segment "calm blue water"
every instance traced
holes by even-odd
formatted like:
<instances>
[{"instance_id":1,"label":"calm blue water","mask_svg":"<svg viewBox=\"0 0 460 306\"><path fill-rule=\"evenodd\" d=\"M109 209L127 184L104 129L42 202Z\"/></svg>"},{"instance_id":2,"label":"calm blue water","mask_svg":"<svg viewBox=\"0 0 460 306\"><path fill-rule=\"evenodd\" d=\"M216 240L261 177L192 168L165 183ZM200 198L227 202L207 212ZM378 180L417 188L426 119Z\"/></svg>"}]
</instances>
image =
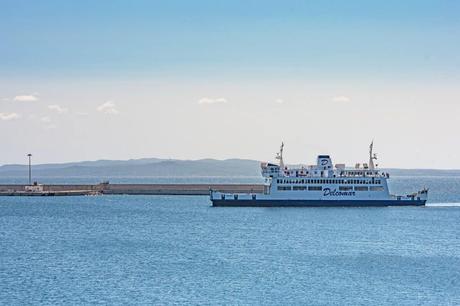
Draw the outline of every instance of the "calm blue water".
<instances>
[{"instance_id":1,"label":"calm blue water","mask_svg":"<svg viewBox=\"0 0 460 306\"><path fill-rule=\"evenodd\" d=\"M460 305L460 181L449 178L423 178L435 196L430 207L378 208L212 208L206 197L138 196L63 197L43 198L0 197L0 305L45 304L304 304L325 305L329 304L352 305ZM414 180L402 178L397 188L411 189Z\"/></svg>"}]
</instances>

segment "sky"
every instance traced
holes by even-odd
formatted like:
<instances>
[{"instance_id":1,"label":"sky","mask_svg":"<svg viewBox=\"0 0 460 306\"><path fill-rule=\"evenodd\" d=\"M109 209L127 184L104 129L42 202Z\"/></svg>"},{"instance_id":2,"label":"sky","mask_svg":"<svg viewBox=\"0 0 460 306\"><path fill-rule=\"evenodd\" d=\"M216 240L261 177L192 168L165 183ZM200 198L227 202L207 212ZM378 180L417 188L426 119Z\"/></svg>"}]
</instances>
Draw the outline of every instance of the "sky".
<instances>
[{"instance_id":1,"label":"sky","mask_svg":"<svg viewBox=\"0 0 460 306\"><path fill-rule=\"evenodd\" d=\"M34 163L42 163L105 159L124 159L150 157L188 159L213 158L246 158L272 161L281 141L285 141L285 160L289 163L314 163L317 154L331 154L334 162L352 165L366 160L369 143L373 140L381 167L460 169L460 2L447 0L367 1L250 1L174 1L85 1L43 1L0 0L0 164L25 163L27 153L33 153Z\"/></svg>"}]
</instances>

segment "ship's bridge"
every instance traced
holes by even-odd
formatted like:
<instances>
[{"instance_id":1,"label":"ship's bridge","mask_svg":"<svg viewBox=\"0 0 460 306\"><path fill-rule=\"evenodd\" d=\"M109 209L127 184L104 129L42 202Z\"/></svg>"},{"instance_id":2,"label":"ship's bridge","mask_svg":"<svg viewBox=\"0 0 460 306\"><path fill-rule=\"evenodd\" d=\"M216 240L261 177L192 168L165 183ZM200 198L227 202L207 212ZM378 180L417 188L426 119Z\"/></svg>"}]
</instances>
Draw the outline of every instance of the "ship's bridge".
<instances>
[{"instance_id":1,"label":"ship's bridge","mask_svg":"<svg viewBox=\"0 0 460 306\"><path fill-rule=\"evenodd\" d=\"M280 176L280 166L272 163L261 163L262 176L267 177L276 177Z\"/></svg>"}]
</instances>

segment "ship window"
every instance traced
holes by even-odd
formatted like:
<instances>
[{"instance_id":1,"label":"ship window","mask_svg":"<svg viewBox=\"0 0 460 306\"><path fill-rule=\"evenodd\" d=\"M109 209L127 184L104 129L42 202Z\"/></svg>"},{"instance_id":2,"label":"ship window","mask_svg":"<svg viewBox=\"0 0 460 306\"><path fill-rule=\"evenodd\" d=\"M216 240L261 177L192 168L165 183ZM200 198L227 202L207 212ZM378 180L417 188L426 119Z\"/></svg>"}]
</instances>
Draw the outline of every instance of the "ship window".
<instances>
[{"instance_id":1,"label":"ship window","mask_svg":"<svg viewBox=\"0 0 460 306\"><path fill-rule=\"evenodd\" d=\"M306 186L295 186L294 185L293 190L306 190Z\"/></svg>"},{"instance_id":2,"label":"ship window","mask_svg":"<svg viewBox=\"0 0 460 306\"><path fill-rule=\"evenodd\" d=\"M310 191L320 191L322 190L322 186L309 186L308 189Z\"/></svg>"},{"instance_id":3,"label":"ship window","mask_svg":"<svg viewBox=\"0 0 460 306\"><path fill-rule=\"evenodd\" d=\"M366 186L355 186L354 189L356 191L368 191L368 187Z\"/></svg>"},{"instance_id":4,"label":"ship window","mask_svg":"<svg viewBox=\"0 0 460 306\"><path fill-rule=\"evenodd\" d=\"M384 187L382 186L370 186L370 191L383 191L384 189Z\"/></svg>"},{"instance_id":5,"label":"ship window","mask_svg":"<svg viewBox=\"0 0 460 306\"><path fill-rule=\"evenodd\" d=\"M342 191L348 191L353 189L353 187L351 186L339 186L339 190Z\"/></svg>"},{"instance_id":6,"label":"ship window","mask_svg":"<svg viewBox=\"0 0 460 306\"><path fill-rule=\"evenodd\" d=\"M291 186L278 186L277 190L278 190L282 191L291 190Z\"/></svg>"}]
</instances>

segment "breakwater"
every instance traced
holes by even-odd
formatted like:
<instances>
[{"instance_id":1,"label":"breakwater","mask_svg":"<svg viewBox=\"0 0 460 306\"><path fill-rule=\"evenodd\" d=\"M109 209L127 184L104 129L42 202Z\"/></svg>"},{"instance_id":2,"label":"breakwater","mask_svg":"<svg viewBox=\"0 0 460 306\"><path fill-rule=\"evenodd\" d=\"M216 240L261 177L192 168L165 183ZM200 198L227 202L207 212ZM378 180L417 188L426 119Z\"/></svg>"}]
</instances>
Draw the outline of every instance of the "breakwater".
<instances>
[{"instance_id":1,"label":"breakwater","mask_svg":"<svg viewBox=\"0 0 460 306\"><path fill-rule=\"evenodd\" d=\"M107 194L146 195L208 195L210 189L223 192L232 193L263 193L263 185L259 184L114 184L102 183L100 184L48 184L31 186L25 185L0 185L0 195L9 196L35 196L39 195L48 196L92 195L97 194Z\"/></svg>"}]
</instances>

